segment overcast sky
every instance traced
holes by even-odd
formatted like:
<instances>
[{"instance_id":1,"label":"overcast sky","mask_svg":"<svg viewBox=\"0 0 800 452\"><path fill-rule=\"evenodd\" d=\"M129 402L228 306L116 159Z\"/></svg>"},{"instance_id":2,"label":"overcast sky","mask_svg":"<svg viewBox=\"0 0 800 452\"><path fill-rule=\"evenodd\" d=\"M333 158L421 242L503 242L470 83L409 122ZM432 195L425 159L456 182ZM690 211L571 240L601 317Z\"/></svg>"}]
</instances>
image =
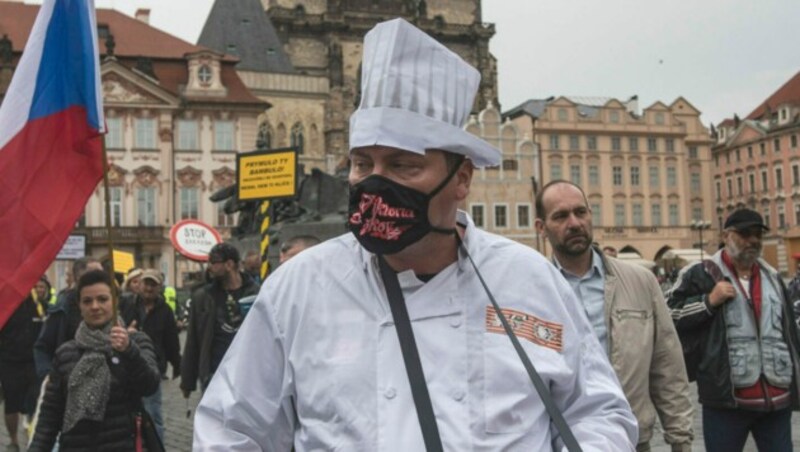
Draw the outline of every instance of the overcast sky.
<instances>
[{"instance_id":1,"label":"overcast sky","mask_svg":"<svg viewBox=\"0 0 800 452\"><path fill-rule=\"evenodd\" d=\"M623 100L635 94L639 96L641 109L659 100L668 104L681 95L703 112L703 121L717 123L735 113L745 117L762 101L800 70L800 48L797 32L800 21L800 0L483 0L483 21L496 23L496 34L490 48L498 61L500 100L505 111L528 99L564 95L616 97ZM151 9L151 24L191 42L195 43L214 0L95 0L98 7L112 7L129 14L142 7Z\"/></svg>"}]
</instances>

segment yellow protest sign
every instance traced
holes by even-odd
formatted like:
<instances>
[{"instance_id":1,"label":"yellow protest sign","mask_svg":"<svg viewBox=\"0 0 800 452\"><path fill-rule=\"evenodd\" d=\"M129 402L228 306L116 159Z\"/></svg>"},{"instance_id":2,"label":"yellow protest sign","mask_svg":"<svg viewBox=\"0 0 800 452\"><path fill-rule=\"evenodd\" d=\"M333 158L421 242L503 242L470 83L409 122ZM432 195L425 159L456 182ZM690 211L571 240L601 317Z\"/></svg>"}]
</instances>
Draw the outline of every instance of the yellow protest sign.
<instances>
[{"instance_id":1,"label":"yellow protest sign","mask_svg":"<svg viewBox=\"0 0 800 452\"><path fill-rule=\"evenodd\" d=\"M131 253L117 250L113 250L113 261L114 269L115 273L127 274L129 270L135 267L134 255Z\"/></svg>"},{"instance_id":2,"label":"yellow protest sign","mask_svg":"<svg viewBox=\"0 0 800 452\"><path fill-rule=\"evenodd\" d=\"M281 150L241 154L237 156L238 199L243 201L252 200L263 200L296 196L297 151L293 149L287 150Z\"/></svg>"}]
</instances>

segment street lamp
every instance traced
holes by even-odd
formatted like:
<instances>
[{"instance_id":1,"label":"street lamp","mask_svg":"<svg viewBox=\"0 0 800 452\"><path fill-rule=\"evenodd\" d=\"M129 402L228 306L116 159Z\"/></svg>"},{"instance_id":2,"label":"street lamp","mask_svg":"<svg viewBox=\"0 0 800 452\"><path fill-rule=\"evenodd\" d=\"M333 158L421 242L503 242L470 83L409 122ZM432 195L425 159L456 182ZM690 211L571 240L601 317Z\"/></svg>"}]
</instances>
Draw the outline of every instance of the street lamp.
<instances>
[{"instance_id":1,"label":"street lamp","mask_svg":"<svg viewBox=\"0 0 800 452\"><path fill-rule=\"evenodd\" d=\"M690 228L693 230L698 230L699 232L700 259L703 260L704 258L703 253L704 253L703 230L711 228L711 222L706 220L696 220L691 223Z\"/></svg>"}]
</instances>

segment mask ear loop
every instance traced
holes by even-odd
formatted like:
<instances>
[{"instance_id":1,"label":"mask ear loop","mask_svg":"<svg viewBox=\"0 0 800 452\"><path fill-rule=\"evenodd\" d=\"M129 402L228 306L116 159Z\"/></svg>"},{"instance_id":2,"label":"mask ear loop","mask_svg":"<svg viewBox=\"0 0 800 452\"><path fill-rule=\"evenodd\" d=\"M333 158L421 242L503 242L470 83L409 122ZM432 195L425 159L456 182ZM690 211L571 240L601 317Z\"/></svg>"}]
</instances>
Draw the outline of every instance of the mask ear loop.
<instances>
[{"instance_id":1,"label":"mask ear loop","mask_svg":"<svg viewBox=\"0 0 800 452\"><path fill-rule=\"evenodd\" d=\"M448 184L458 171L465 160L465 156L458 156L460 157L458 161L450 171L444 180L433 190L427 195L429 200L435 196ZM441 228L431 225L431 231L444 234L451 234L455 233L457 236L457 228L451 228L447 229L445 228Z\"/></svg>"},{"instance_id":2,"label":"mask ear loop","mask_svg":"<svg viewBox=\"0 0 800 452\"><path fill-rule=\"evenodd\" d=\"M496 316L502 324L505 331L512 343L532 383L540 397L553 423L556 427L566 448L570 452L578 452L582 450L558 407L553 400L549 390L534 367L509 324L507 319L493 296L457 231L454 234L459 248L467 257L492 304Z\"/></svg>"}]
</instances>

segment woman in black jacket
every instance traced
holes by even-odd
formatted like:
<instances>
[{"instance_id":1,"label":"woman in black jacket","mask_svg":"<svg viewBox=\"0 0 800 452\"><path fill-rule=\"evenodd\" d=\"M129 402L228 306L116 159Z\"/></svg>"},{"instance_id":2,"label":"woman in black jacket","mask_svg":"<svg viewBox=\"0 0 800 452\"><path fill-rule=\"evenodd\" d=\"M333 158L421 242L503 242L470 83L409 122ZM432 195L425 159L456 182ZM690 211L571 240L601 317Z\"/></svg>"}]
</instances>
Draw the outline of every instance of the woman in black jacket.
<instances>
[{"instance_id":1,"label":"woman in black jacket","mask_svg":"<svg viewBox=\"0 0 800 452\"><path fill-rule=\"evenodd\" d=\"M160 381L160 377L152 344L144 333L130 332L120 326L113 326L112 279L105 272L97 270L85 273L79 280L77 290L82 321L73 339L65 343L57 350L41 406L38 422L29 451L51 451L60 432L60 451L135 451L140 426L141 398L155 392Z\"/></svg>"}]
</instances>

